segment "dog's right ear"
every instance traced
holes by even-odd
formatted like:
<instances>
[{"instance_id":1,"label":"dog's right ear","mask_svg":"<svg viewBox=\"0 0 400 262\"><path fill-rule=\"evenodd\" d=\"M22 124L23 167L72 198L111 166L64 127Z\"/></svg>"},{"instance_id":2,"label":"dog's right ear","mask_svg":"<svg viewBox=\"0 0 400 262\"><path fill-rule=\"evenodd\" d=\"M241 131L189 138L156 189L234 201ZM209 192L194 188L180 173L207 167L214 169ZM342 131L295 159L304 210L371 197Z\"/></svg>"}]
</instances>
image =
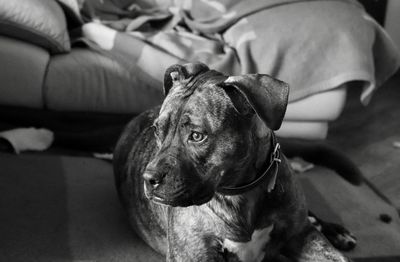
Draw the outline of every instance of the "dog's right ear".
<instances>
[{"instance_id":1,"label":"dog's right ear","mask_svg":"<svg viewBox=\"0 0 400 262\"><path fill-rule=\"evenodd\" d=\"M231 76L224 81L223 85L234 87L247 101L247 102L263 122L272 130L278 130L280 127L284 117L288 101L289 85L268 75L262 74L246 74L248 75L236 76Z\"/></svg>"},{"instance_id":2,"label":"dog's right ear","mask_svg":"<svg viewBox=\"0 0 400 262\"><path fill-rule=\"evenodd\" d=\"M188 63L190 64L186 64L182 65L178 64L173 65L168 68L167 69L164 75L164 95L166 96L169 92L171 88L179 84L182 84L182 82L192 77L204 72L209 71L209 67L202 63Z\"/></svg>"}]
</instances>

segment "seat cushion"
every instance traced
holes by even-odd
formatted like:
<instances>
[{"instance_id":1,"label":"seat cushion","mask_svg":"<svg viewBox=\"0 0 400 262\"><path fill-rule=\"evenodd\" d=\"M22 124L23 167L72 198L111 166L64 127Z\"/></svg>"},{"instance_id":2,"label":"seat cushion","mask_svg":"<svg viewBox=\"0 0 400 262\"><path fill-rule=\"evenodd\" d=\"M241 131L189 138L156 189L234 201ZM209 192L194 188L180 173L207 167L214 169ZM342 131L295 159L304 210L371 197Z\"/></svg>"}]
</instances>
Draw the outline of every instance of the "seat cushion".
<instances>
[{"instance_id":1,"label":"seat cushion","mask_svg":"<svg viewBox=\"0 0 400 262\"><path fill-rule=\"evenodd\" d=\"M50 62L44 88L45 103L48 109L54 110L65 111L103 112L112 113L139 113L160 103L163 97L162 92L162 87L148 81L143 81L143 77L139 68L132 67L128 70L109 56L90 49L78 48L74 48L69 54L53 56Z\"/></svg>"},{"instance_id":2,"label":"seat cushion","mask_svg":"<svg viewBox=\"0 0 400 262\"><path fill-rule=\"evenodd\" d=\"M16 1L4 0L0 0L0 34L9 36L41 46L53 53L59 53L68 52L70 49L70 41L67 29L65 16L62 10L56 1L52 0L20 0Z\"/></svg>"},{"instance_id":3,"label":"seat cushion","mask_svg":"<svg viewBox=\"0 0 400 262\"><path fill-rule=\"evenodd\" d=\"M1 66L0 75L0 104L5 105L20 106L32 108L43 108L42 90L43 82L49 60L49 53L45 50L35 45L30 44L26 42L6 37L0 35L0 61Z\"/></svg>"}]
</instances>

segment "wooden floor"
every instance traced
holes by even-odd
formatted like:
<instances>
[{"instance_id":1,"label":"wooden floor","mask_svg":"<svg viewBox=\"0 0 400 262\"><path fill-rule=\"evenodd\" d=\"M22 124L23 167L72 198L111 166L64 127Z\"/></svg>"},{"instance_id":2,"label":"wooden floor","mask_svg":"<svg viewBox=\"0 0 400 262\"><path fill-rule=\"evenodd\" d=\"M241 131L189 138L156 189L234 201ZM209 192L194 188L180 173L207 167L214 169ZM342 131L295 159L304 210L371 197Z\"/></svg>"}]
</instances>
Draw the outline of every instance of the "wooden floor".
<instances>
[{"instance_id":1,"label":"wooden floor","mask_svg":"<svg viewBox=\"0 0 400 262\"><path fill-rule=\"evenodd\" d=\"M345 151L356 163L361 169L366 177L386 196L391 200L398 210L400 210L400 145L395 146L396 143L400 144L400 72L399 72L380 88L373 97L369 105L366 107L360 104L359 97L360 90L354 89L349 92L348 97L348 101L345 107L344 112L337 121L333 122L329 131L328 140Z\"/></svg>"}]
</instances>

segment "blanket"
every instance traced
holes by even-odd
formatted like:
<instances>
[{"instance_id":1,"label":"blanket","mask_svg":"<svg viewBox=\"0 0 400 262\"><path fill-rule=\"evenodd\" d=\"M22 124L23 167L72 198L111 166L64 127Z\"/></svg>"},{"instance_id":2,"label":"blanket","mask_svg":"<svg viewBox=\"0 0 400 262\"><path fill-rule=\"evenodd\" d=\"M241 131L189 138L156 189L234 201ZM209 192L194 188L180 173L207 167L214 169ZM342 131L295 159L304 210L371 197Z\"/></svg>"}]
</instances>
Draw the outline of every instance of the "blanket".
<instances>
[{"instance_id":1,"label":"blanket","mask_svg":"<svg viewBox=\"0 0 400 262\"><path fill-rule=\"evenodd\" d=\"M271 75L290 84L291 88L289 100L294 101L321 92L336 88L341 85L353 81L360 81L364 84L360 100L366 105L376 89L400 67L400 57L397 49L383 29L368 15L356 0L269 0L265 1L247 0L211 1L178 1L86 0L82 10L86 21L95 19L118 31L111 54L141 79L149 82L161 88L164 70L171 64L199 61L208 64L212 68L230 75L253 73L263 73Z\"/></svg>"}]
</instances>

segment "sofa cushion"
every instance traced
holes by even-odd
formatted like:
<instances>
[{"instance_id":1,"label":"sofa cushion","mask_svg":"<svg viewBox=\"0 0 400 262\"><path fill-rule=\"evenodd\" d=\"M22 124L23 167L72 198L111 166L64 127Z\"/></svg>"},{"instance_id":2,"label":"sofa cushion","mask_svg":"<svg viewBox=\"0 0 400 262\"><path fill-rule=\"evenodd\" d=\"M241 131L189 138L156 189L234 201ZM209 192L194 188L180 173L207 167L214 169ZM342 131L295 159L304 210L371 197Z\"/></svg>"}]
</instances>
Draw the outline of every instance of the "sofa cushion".
<instances>
[{"instance_id":1,"label":"sofa cushion","mask_svg":"<svg viewBox=\"0 0 400 262\"><path fill-rule=\"evenodd\" d=\"M49 60L49 53L43 49L35 45L26 42L0 35L0 61L1 66L0 75L0 105L7 105L20 106L32 108L42 108L43 106L42 92L43 80L45 76Z\"/></svg>"},{"instance_id":2,"label":"sofa cushion","mask_svg":"<svg viewBox=\"0 0 400 262\"><path fill-rule=\"evenodd\" d=\"M0 0L0 34L9 36L41 46L53 53L59 53L68 52L70 49L70 41L67 29L65 16L61 8L57 2L53 0L11 0Z\"/></svg>"},{"instance_id":3,"label":"sofa cushion","mask_svg":"<svg viewBox=\"0 0 400 262\"><path fill-rule=\"evenodd\" d=\"M102 112L111 113L138 113L161 103L163 98L162 87L159 83L153 83L149 80L144 81L143 77L139 68L133 67L128 70L109 55L85 48L74 48L70 53L66 54L53 56L50 62L44 88L44 95L46 107L53 110L66 111Z\"/></svg>"}]
</instances>

